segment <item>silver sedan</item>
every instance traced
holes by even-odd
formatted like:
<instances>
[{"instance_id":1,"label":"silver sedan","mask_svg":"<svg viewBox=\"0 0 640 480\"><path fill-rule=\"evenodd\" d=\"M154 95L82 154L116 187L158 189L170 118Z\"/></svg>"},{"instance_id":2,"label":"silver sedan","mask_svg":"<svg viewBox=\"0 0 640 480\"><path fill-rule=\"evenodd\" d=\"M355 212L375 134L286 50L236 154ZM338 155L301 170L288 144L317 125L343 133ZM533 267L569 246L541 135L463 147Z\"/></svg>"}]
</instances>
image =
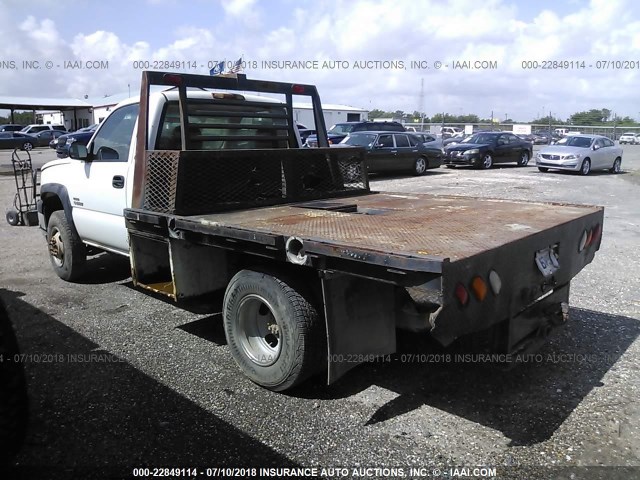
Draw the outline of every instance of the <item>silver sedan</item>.
<instances>
[{"instance_id":1,"label":"silver sedan","mask_svg":"<svg viewBox=\"0 0 640 480\"><path fill-rule=\"evenodd\" d=\"M546 172L551 169L569 170L578 172L583 175L589 174L591 170L607 169L612 173L620 173L623 150L607 137L596 135L574 135L566 138L566 141L561 144L552 145L541 149L535 157L537 167L542 172Z\"/></svg>"}]
</instances>

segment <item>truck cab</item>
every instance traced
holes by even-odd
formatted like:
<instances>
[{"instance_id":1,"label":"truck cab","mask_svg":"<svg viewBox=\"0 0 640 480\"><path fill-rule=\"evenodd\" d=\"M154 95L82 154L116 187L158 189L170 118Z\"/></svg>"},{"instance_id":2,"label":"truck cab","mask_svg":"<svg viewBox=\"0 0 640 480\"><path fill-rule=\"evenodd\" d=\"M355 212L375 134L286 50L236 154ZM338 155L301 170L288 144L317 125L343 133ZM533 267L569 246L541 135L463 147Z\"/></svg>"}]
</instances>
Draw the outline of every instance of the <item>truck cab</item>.
<instances>
[{"instance_id":1,"label":"truck cab","mask_svg":"<svg viewBox=\"0 0 640 480\"><path fill-rule=\"evenodd\" d=\"M124 208L131 208L133 185L133 167L136 154L136 135L140 104L138 97L120 102L101 124L87 145L72 145L70 157L48 163L43 167L39 224L46 232L52 213L63 207L67 222L76 231L83 244L123 255L129 255L128 237L123 215ZM282 133L284 122L274 116L284 111L285 104L268 97L190 90L188 96L191 124L188 134L192 148L204 150L272 148L283 148L300 145L299 136L292 136L292 140L270 138L269 133ZM149 95L149 119L148 142L156 150L180 150L182 145L178 91L171 89ZM237 136L238 140L209 140L205 138L214 133L224 133Z\"/></svg>"}]
</instances>

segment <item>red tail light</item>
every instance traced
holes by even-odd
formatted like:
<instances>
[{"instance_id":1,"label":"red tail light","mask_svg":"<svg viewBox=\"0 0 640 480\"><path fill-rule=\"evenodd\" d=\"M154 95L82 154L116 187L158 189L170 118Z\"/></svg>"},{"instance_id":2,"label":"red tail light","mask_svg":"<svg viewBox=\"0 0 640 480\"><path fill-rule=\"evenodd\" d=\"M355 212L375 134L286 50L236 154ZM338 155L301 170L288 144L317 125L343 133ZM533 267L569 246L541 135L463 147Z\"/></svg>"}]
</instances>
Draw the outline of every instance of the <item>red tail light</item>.
<instances>
[{"instance_id":1,"label":"red tail light","mask_svg":"<svg viewBox=\"0 0 640 480\"><path fill-rule=\"evenodd\" d=\"M460 283L459 282L456 286L454 291L455 295L462 306L466 306L469 300L469 295L465 287Z\"/></svg>"},{"instance_id":2,"label":"red tail light","mask_svg":"<svg viewBox=\"0 0 640 480\"><path fill-rule=\"evenodd\" d=\"M305 92L305 87L302 85L293 85L291 89L293 94L304 94Z\"/></svg>"}]
</instances>

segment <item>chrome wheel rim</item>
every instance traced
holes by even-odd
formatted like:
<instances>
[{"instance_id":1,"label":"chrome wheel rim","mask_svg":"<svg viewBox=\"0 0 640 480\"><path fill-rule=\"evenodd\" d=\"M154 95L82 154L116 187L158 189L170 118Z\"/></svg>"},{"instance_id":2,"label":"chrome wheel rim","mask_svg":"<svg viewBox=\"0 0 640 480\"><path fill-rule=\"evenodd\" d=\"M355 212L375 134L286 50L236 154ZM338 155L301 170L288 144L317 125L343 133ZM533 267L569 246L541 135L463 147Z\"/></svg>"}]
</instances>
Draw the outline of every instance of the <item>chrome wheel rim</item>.
<instances>
[{"instance_id":1,"label":"chrome wheel rim","mask_svg":"<svg viewBox=\"0 0 640 480\"><path fill-rule=\"evenodd\" d=\"M526 166L529 160L529 155L525 152L524 151L521 155L521 165Z\"/></svg>"},{"instance_id":2,"label":"chrome wheel rim","mask_svg":"<svg viewBox=\"0 0 640 480\"><path fill-rule=\"evenodd\" d=\"M265 367L273 365L277 360L281 352L282 345L280 329L275 317L272 305L263 297L255 294L245 296L238 307L238 334L240 345L247 357L256 364Z\"/></svg>"},{"instance_id":3,"label":"chrome wheel rim","mask_svg":"<svg viewBox=\"0 0 640 480\"><path fill-rule=\"evenodd\" d=\"M483 165L485 169L489 169L492 165L492 158L490 155L486 155L483 160Z\"/></svg>"},{"instance_id":4,"label":"chrome wheel rim","mask_svg":"<svg viewBox=\"0 0 640 480\"><path fill-rule=\"evenodd\" d=\"M582 167L582 173L585 175L589 173L590 169L590 165L588 161L584 161Z\"/></svg>"},{"instance_id":5,"label":"chrome wheel rim","mask_svg":"<svg viewBox=\"0 0 640 480\"><path fill-rule=\"evenodd\" d=\"M614 171L615 173L619 173L621 169L621 161L618 159L616 159L614 163Z\"/></svg>"},{"instance_id":6,"label":"chrome wheel rim","mask_svg":"<svg viewBox=\"0 0 640 480\"><path fill-rule=\"evenodd\" d=\"M416 164L415 169L416 169L416 173L423 173L426 169L426 164L424 159L422 158L420 158L416 160Z\"/></svg>"}]
</instances>

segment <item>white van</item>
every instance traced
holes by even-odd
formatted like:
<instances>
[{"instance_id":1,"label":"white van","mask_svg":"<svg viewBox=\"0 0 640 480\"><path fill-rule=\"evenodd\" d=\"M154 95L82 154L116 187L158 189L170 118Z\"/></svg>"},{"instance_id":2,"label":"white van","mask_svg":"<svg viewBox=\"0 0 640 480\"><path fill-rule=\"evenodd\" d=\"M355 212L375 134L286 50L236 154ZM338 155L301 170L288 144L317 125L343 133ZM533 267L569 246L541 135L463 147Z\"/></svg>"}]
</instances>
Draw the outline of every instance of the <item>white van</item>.
<instances>
[{"instance_id":1,"label":"white van","mask_svg":"<svg viewBox=\"0 0 640 480\"><path fill-rule=\"evenodd\" d=\"M49 130L58 130L66 132L67 131L65 127L61 125L39 124L32 124L26 126L19 131L22 133L34 135L42 131Z\"/></svg>"}]
</instances>

